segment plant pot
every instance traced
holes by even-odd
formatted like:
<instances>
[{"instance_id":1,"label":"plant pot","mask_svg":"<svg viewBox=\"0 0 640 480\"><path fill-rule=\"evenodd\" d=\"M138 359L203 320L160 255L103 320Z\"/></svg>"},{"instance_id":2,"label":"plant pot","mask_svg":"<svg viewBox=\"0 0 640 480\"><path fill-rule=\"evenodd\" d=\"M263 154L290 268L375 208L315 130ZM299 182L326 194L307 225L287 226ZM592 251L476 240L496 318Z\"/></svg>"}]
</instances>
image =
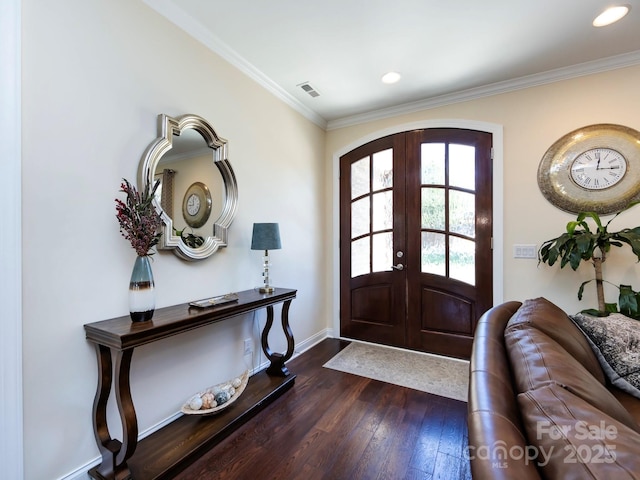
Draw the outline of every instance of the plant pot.
<instances>
[{"instance_id":1,"label":"plant pot","mask_svg":"<svg viewBox=\"0 0 640 480\"><path fill-rule=\"evenodd\" d=\"M151 320L153 316L155 308L155 292L153 276L148 256L138 256L135 261L129 285L129 299L130 315L133 322L142 322Z\"/></svg>"}]
</instances>

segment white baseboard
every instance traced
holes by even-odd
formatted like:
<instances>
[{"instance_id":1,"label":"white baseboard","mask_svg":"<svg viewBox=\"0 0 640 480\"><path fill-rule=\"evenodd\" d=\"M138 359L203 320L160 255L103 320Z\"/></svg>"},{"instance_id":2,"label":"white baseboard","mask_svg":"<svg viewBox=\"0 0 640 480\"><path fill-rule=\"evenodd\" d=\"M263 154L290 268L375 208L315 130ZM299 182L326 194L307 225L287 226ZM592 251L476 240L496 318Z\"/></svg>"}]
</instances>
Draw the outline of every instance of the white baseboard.
<instances>
[{"instance_id":1,"label":"white baseboard","mask_svg":"<svg viewBox=\"0 0 640 480\"><path fill-rule=\"evenodd\" d=\"M331 338L333 330L332 328L328 328L321 331L309 338L297 344L296 344L292 358L295 358L319 343L323 340L327 338Z\"/></svg>"},{"instance_id":2,"label":"white baseboard","mask_svg":"<svg viewBox=\"0 0 640 480\"><path fill-rule=\"evenodd\" d=\"M59 480L92 480L88 473L88 470L99 464L99 460L98 460L79 469L63 477L60 477Z\"/></svg>"}]
</instances>

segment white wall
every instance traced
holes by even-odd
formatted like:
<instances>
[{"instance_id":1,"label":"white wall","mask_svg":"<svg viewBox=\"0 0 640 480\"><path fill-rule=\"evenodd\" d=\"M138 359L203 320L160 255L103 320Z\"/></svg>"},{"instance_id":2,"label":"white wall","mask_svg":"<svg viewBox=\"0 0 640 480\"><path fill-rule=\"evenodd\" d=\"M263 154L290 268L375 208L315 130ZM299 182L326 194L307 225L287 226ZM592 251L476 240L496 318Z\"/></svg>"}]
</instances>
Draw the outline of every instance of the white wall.
<instances>
[{"instance_id":1,"label":"white wall","mask_svg":"<svg viewBox=\"0 0 640 480\"><path fill-rule=\"evenodd\" d=\"M22 113L23 271L24 427L25 479L71 478L98 458L92 427L91 410L97 379L95 351L84 337L83 324L128 314L127 287L136 253L119 234L114 205L122 176L134 181L143 150L156 138L156 115L193 113L205 117L229 144L229 158L236 174L239 190L239 210L229 232L229 246L201 263L186 263L167 251L156 254L152 265L156 283L158 308L227 292L253 288L261 284L261 252L249 250L253 222L280 222L283 249L272 252L272 283L300 290L291 307L290 318L297 344L324 334L328 324L322 235L325 212L324 187L324 132L143 4L132 0L90 1L82 0L22 1ZM246 316L137 349L133 356L132 387L141 433L175 413L187 397L199 389L225 380L260 360L242 358L242 342L246 335L258 340L253 316ZM119 436L119 421L111 404L112 434ZM273 334L272 345L284 350L284 335Z\"/></svg>"},{"instance_id":2,"label":"white wall","mask_svg":"<svg viewBox=\"0 0 640 480\"><path fill-rule=\"evenodd\" d=\"M0 203L3 207L4 216L0 233L0 304L4 307L0 321L0 429L2 433L0 441L0 463L3 477L19 479L23 477L22 386L22 283L21 258L21 151L20 126L21 58L20 0L8 0L0 3L0 103L0 129L3 133L3 140L0 144L0 163L2 167L0 178Z\"/></svg>"},{"instance_id":3,"label":"white wall","mask_svg":"<svg viewBox=\"0 0 640 480\"><path fill-rule=\"evenodd\" d=\"M546 297L571 313L587 308L598 308L593 284L587 285L583 300L578 302L577 293L580 283L593 277L593 267L583 263L575 273L568 267L562 270L557 266L537 265L537 260L513 259L513 244L535 244L539 247L545 240L559 236L564 231L566 223L576 217L554 207L540 193L537 183L537 169L543 154L556 140L574 129L594 123L617 123L640 130L640 67L636 66L509 93L370 122L327 132L325 174L333 178L327 189L328 198L338 198L338 180L332 169L333 158L348 146L376 136L378 132L387 133L401 125L434 125L440 121L450 124L454 118L461 123L483 122L502 126L503 135L502 156L504 181L493 186L503 190L503 217L494 218L494 224L504 232L503 250L495 253L502 256L503 271L494 272L494 277L503 279L502 300L522 300L539 296ZM604 278L616 284L627 283L640 290L640 269L629 247L614 249L604 266ZM621 215L610 225L613 231L640 225L640 206ZM327 242L337 234L333 217L336 213L335 207L327 216ZM617 290L609 288L606 292L609 302L617 302ZM328 280L328 288L339 279L335 268ZM339 301L333 293L334 310Z\"/></svg>"}]
</instances>

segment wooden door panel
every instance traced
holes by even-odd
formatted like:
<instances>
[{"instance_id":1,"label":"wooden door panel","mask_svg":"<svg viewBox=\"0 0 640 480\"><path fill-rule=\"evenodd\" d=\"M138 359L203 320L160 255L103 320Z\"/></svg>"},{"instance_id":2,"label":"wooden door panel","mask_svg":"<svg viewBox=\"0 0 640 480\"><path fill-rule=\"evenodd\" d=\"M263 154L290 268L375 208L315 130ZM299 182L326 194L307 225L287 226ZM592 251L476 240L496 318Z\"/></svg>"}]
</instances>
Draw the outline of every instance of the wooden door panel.
<instances>
[{"instance_id":1,"label":"wooden door panel","mask_svg":"<svg viewBox=\"0 0 640 480\"><path fill-rule=\"evenodd\" d=\"M395 346L405 346L406 342L405 335L405 323L403 313L398 316L397 311L403 312L403 297L394 291L394 284L389 282L385 283L368 284L360 279L361 286L357 286L351 289L350 308L349 315L347 315L348 321L341 322L341 335L348 338ZM392 273L378 274L378 275L390 277ZM346 316L341 312L343 318Z\"/></svg>"},{"instance_id":2,"label":"wooden door panel","mask_svg":"<svg viewBox=\"0 0 640 480\"><path fill-rule=\"evenodd\" d=\"M355 322L365 322L383 325L394 325L391 307L392 297L392 285L387 285L379 285L352 289L351 308L351 319Z\"/></svg>"},{"instance_id":3,"label":"wooden door panel","mask_svg":"<svg viewBox=\"0 0 640 480\"><path fill-rule=\"evenodd\" d=\"M464 359L469 359L473 341L472 336L426 330L419 335L419 345L408 348L425 352Z\"/></svg>"},{"instance_id":4,"label":"wooden door panel","mask_svg":"<svg viewBox=\"0 0 640 480\"><path fill-rule=\"evenodd\" d=\"M422 315L421 322L421 330L424 331L430 330L445 333L452 333L464 335L472 335L475 321L475 311L473 302L468 298L455 295L450 292L440 291L428 288L423 288L421 298L421 311Z\"/></svg>"}]
</instances>

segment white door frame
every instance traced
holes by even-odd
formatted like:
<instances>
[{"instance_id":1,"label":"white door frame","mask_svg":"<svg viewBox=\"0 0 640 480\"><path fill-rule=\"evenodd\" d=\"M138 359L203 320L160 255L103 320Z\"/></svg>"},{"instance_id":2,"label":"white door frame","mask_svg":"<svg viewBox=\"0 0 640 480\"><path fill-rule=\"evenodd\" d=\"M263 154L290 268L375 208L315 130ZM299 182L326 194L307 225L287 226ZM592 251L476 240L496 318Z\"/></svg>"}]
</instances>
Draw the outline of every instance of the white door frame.
<instances>
[{"instance_id":1,"label":"white door frame","mask_svg":"<svg viewBox=\"0 0 640 480\"><path fill-rule=\"evenodd\" d=\"M331 314L333 321L333 337L340 338L340 279L339 224L340 218L339 177L340 157L353 150L371 141L386 136L412 130L435 128L450 128L469 129L491 133L493 137L493 170L492 174L493 194L493 304L497 305L503 302L503 206L503 129L502 125L492 123L461 119L432 119L394 126L368 134L334 152L332 166L332 227L333 231L331 247L332 251L332 272L330 276Z\"/></svg>"},{"instance_id":2,"label":"white door frame","mask_svg":"<svg viewBox=\"0 0 640 480\"><path fill-rule=\"evenodd\" d=\"M0 5L0 97L0 129L3 133L0 145L0 157L2 161L2 174L0 178L0 202L3 212L3 228L0 232L0 303L4 312L0 324L0 384L2 399L0 411L0 462L3 478L22 479L24 474L23 459L22 344L22 310L21 185L21 0L1 0Z\"/></svg>"}]
</instances>

